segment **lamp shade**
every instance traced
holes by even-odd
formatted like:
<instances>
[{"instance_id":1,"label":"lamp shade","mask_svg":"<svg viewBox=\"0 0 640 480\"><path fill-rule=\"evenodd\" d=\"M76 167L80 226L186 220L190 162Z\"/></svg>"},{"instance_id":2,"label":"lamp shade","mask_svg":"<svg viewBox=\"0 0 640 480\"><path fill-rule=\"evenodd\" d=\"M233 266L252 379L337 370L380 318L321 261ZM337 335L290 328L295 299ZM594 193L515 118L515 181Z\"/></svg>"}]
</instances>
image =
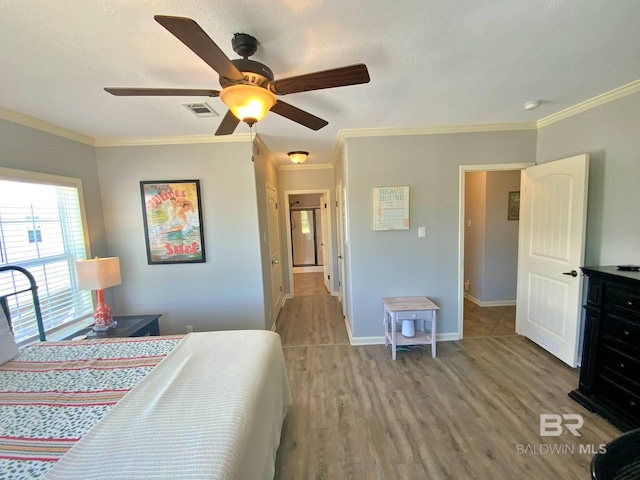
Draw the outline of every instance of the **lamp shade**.
<instances>
[{"instance_id":1,"label":"lamp shade","mask_svg":"<svg viewBox=\"0 0 640 480\"><path fill-rule=\"evenodd\" d=\"M242 121L251 125L256 122L261 120L276 102L276 98L274 94L265 88L249 85L233 85L223 89L220 93L220 98L229 108L236 117Z\"/></svg>"},{"instance_id":2,"label":"lamp shade","mask_svg":"<svg viewBox=\"0 0 640 480\"><path fill-rule=\"evenodd\" d=\"M293 152L288 152L288 155L290 159L293 163L300 164L306 161L307 157L308 157L309 153L305 151L291 151Z\"/></svg>"},{"instance_id":3,"label":"lamp shade","mask_svg":"<svg viewBox=\"0 0 640 480\"><path fill-rule=\"evenodd\" d=\"M100 290L121 284L121 277L118 257L111 257L107 258L97 258L93 259L76 261L76 269L78 284L78 289L85 290Z\"/></svg>"}]
</instances>

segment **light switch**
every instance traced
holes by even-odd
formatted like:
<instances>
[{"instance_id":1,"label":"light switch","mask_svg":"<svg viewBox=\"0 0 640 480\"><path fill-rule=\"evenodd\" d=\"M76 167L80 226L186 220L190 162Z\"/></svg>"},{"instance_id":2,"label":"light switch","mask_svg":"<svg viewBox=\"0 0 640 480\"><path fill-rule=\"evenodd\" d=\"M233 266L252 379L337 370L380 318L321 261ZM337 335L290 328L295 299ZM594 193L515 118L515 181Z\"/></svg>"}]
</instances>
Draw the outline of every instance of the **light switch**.
<instances>
[{"instance_id":1,"label":"light switch","mask_svg":"<svg viewBox=\"0 0 640 480\"><path fill-rule=\"evenodd\" d=\"M418 237L423 238L421 237L425 237L425 227L418 227Z\"/></svg>"}]
</instances>

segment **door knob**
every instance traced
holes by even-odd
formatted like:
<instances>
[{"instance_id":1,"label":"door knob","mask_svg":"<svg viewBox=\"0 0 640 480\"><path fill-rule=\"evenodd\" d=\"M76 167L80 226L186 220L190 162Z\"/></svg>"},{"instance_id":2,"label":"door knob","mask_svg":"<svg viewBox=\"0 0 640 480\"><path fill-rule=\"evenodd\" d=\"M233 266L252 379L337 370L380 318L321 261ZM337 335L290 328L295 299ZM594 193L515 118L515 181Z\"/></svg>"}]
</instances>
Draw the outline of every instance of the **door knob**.
<instances>
[{"instance_id":1,"label":"door knob","mask_svg":"<svg viewBox=\"0 0 640 480\"><path fill-rule=\"evenodd\" d=\"M276 265L280 262L278 260L272 260L272 264Z\"/></svg>"},{"instance_id":2,"label":"door knob","mask_svg":"<svg viewBox=\"0 0 640 480\"><path fill-rule=\"evenodd\" d=\"M563 272L563 275L565 275L573 277L577 277L578 275L578 273L574 270L569 271L571 272Z\"/></svg>"}]
</instances>

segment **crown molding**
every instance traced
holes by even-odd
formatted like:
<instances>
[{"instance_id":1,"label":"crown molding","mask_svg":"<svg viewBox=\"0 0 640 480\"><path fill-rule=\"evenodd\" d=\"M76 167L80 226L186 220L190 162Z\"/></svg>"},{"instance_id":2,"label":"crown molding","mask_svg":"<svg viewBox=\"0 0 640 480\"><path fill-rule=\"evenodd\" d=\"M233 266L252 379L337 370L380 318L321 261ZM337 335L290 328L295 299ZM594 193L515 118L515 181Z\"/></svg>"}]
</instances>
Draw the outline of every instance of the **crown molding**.
<instances>
[{"instance_id":1,"label":"crown molding","mask_svg":"<svg viewBox=\"0 0 640 480\"><path fill-rule=\"evenodd\" d=\"M536 121L536 125L538 129L542 128L562 120L583 112L616 100L632 94L640 92L640 79L635 81L577 104Z\"/></svg>"},{"instance_id":2,"label":"crown molding","mask_svg":"<svg viewBox=\"0 0 640 480\"><path fill-rule=\"evenodd\" d=\"M237 134L225 136L205 135L191 135L177 136L155 137L131 137L95 138L95 147L136 146L167 145L192 144L219 143L240 142L250 142L252 138L250 133Z\"/></svg>"},{"instance_id":3,"label":"crown molding","mask_svg":"<svg viewBox=\"0 0 640 480\"><path fill-rule=\"evenodd\" d=\"M291 164L293 165L281 165L279 169L282 170L312 170L329 169L333 169L333 164L311 164L307 165L301 164L295 164L297 165Z\"/></svg>"},{"instance_id":4,"label":"crown molding","mask_svg":"<svg viewBox=\"0 0 640 480\"><path fill-rule=\"evenodd\" d=\"M273 155L268 147L264 142L264 140L257 133L254 138L254 143L266 157L268 162L272 164L276 171L280 170L280 165L276 161L273 156Z\"/></svg>"},{"instance_id":5,"label":"crown molding","mask_svg":"<svg viewBox=\"0 0 640 480\"><path fill-rule=\"evenodd\" d=\"M332 157L331 164L334 168L342 152L344 146L345 138L345 132L344 130L340 130L338 136L336 147L334 150L334 153Z\"/></svg>"},{"instance_id":6,"label":"crown molding","mask_svg":"<svg viewBox=\"0 0 640 480\"><path fill-rule=\"evenodd\" d=\"M91 146L95 146L95 142L94 138L56 125L0 106L0 118L28 127L42 131L75 141Z\"/></svg>"}]
</instances>

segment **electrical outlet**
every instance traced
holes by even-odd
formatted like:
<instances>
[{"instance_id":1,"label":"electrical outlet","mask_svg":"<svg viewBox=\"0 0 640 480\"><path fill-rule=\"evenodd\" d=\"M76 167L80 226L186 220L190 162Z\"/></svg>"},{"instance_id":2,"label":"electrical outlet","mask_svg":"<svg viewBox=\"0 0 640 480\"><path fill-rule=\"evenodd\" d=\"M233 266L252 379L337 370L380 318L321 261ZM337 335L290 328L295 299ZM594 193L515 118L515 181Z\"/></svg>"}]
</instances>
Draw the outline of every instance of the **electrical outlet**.
<instances>
[{"instance_id":1,"label":"electrical outlet","mask_svg":"<svg viewBox=\"0 0 640 480\"><path fill-rule=\"evenodd\" d=\"M194 331L194 327L192 326L186 326L186 333L190 333Z\"/></svg>"}]
</instances>

